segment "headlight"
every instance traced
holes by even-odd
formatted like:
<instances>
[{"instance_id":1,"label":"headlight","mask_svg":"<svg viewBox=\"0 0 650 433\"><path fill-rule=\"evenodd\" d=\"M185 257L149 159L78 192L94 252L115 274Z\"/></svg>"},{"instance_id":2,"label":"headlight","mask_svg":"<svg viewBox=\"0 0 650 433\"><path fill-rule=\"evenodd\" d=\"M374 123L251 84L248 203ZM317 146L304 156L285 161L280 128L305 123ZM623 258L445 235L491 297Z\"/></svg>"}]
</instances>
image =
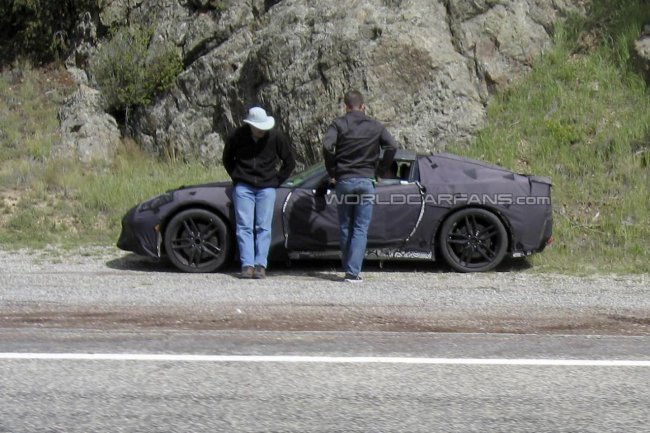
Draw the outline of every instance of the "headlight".
<instances>
[{"instance_id":1,"label":"headlight","mask_svg":"<svg viewBox=\"0 0 650 433\"><path fill-rule=\"evenodd\" d=\"M159 208L168 203L173 201L173 193L164 193L148 200L141 204L138 210L139 212L148 211L152 211L157 212Z\"/></svg>"}]
</instances>

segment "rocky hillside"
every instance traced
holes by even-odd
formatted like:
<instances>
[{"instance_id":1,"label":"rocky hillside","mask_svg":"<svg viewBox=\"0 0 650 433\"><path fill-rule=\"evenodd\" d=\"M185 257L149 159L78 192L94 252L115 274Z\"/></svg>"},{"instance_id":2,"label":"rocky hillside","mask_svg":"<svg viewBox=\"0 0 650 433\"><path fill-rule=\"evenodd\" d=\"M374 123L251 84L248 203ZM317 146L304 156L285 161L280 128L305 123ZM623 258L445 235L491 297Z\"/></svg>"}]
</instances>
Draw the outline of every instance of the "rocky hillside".
<instances>
[{"instance_id":1,"label":"rocky hillside","mask_svg":"<svg viewBox=\"0 0 650 433\"><path fill-rule=\"evenodd\" d=\"M346 89L357 88L366 94L369 113L387 124L403 147L419 151L442 150L449 142L469 140L483 123L488 94L507 85L528 69L533 59L551 45L554 23L573 12L582 12L584 0L254 0L112 0L98 15L95 26L103 28L143 23L154 27L153 44L172 42L181 53L184 69L172 89L132 116L132 133L142 146L155 155L171 149L175 154L212 161L219 161L225 136L238 124L248 104L261 104L271 111L294 140L300 159L308 162L319 158L321 136L330 120L341 113L341 98ZM93 128L85 128L76 120L67 122L64 115L65 135L64 147L80 150L79 130L85 131L81 141L93 143ZM71 66L84 67L79 51L92 54L87 41L79 46ZM72 101L66 112L76 113ZM85 104L79 94L75 101ZM115 136L103 130L102 136ZM83 74L75 73L83 83Z\"/></svg>"}]
</instances>

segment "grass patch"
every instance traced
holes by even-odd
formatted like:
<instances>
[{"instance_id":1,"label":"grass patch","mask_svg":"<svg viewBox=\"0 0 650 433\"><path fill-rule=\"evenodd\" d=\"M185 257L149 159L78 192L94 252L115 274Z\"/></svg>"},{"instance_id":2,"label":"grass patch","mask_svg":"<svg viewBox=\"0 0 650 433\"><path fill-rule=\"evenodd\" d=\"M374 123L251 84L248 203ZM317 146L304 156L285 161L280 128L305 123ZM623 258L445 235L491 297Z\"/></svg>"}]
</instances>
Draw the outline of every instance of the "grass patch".
<instances>
[{"instance_id":1,"label":"grass patch","mask_svg":"<svg viewBox=\"0 0 650 433\"><path fill-rule=\"evenodd\" d=\"M59 140L57 110L64 97L72 91L72 85L64 79L65 71L32 69L27 65L22 65L0 75L0 245L6 248L19 247L41 248L48 244L55 244L64 247L98 244L114 244L119 233L121 216L131 207L144 199L184 184L202 183L226 178L225 172L221 168L204 166L199 163L175 163L155 160L146 155L130 142L123 143L113 163L95 163L84 165L74 161L55 159L51 150Z\"/></svg>"},{"instance_id":2,"label":"grass patch","mask_svg":"<svg viewBox=\"0 0 650 433\"><path fill-rule=\"evenodd\" d=\"M631 47L644 23L650 22L650 11L642 1L625 0L617 7L607 6L604 1L595 1L589 18L573 17L557 31L555 48L540 58L529 75L506 92L493 98L489 103L487 125L471 146L453 149L458 153L493 162L520 172L551 176L553 183L555 244L542 254L531 258L537 268L568 272L646 272L650 271L650 114L650 98L644 79L632 66Z\"/></svg>"}]
</instances>

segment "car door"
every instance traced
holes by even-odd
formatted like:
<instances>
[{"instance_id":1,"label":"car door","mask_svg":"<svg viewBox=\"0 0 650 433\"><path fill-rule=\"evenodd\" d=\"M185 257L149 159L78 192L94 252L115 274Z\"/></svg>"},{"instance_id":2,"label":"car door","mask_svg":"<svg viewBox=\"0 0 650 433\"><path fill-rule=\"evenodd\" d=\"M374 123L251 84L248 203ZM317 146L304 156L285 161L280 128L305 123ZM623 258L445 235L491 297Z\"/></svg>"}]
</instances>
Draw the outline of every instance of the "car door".
<instances>
[{"instance_id":1,"label":"car door","mask_svg":"<svg viewBox=\"0 0 650 433\"><path fill-rule=\"evenodd\" d=\"M324 187L316 189L295 188L285 202L283 211L285 232L285 244L288 251L316 251L339 250L339 230L336 195L333 189ZM414 182L397 181L395 182L380 182L375 189L373 215L368 234L368 248L387 247L400 247L413 231L419 220L423 203L421 192L418 184Z\"/></svg>"},{"instance_id":2,"label":"car door","mask_svg":"<svg viewBox=\"0 0 650 433\"><path fill-rule=\"evenodd\" d=\"M338 250L339 246L339 240L338 217L336 205L336 197L334 191L324 186L318 189L304 188L295 188L287 198L284 205L283 215L285 234L285 246L288 251L315 251Z\"/></svg>"},{"instance_id":3,"label":"car door","mask_svg":"<svg viewBox=\"0 0 650 433\"><path fill-rule=\"evenodd\" d=\"M373 208L373 214L368 234L368 248L391 247L400 247L414 231L420 219L423 203L421 187L417 183L404 181L392 182L383 181L378 183L375 189L375 204Z\"/></svg>"}]
</instances>

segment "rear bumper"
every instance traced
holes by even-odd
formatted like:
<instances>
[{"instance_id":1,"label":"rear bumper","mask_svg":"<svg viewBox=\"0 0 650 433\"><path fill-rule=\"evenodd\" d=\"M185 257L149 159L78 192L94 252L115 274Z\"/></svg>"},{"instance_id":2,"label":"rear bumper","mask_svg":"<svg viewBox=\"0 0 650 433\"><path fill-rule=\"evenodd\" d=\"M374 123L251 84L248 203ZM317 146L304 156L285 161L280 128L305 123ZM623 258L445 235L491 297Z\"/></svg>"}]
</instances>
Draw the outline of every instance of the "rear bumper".
<instances>
[{"instance_id":1,"label":"rear bumper","mask_svg":"<svg viewBox=\"0 0 650 433\"><path fill-rule=\"evenodd\" d=\"M524 217L519 219L519 223L516 227L514 234L519 234L519 236L513 236L513 244L511 253L512 257L522 257L541 252L552 242L553 220L552 206L548 205L542 211L524 214Z\"/></svg>"}]
</instances>

